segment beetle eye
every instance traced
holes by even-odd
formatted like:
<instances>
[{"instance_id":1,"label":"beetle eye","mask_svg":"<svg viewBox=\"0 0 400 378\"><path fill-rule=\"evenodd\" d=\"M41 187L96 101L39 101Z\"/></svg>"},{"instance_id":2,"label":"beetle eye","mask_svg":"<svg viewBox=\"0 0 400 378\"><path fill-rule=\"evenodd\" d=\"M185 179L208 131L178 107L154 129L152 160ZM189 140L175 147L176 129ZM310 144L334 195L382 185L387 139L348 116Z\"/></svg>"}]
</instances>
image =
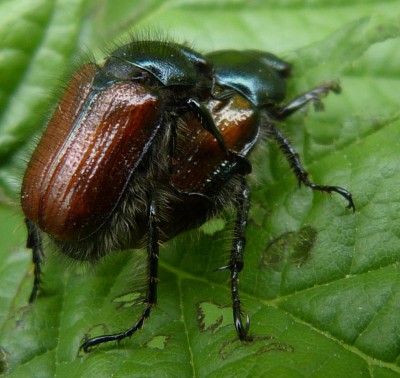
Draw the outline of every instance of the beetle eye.
<instances>
[{"instance_id":1,"label":"beetle eye","mask_svg":"<svg viewBox=\"0 0 400 378\"><path fill-rule=\"evenodd\" d=\"M285 79L289 77L291 73L291 67L292 69L291 65L286 65L288 66L278 71L280 76Z\"/></svg>"},{"instance_id":2,"label":"beetle eye","mask_svg":"<svg viewBox=\"0 0 400 378\"><path fill-rule=\"evenodd\" d=\"M203 74L210 75L212 74L212 66L205 60L198 60L196 63L197 71Z\"/></svg>"}]
</instances>

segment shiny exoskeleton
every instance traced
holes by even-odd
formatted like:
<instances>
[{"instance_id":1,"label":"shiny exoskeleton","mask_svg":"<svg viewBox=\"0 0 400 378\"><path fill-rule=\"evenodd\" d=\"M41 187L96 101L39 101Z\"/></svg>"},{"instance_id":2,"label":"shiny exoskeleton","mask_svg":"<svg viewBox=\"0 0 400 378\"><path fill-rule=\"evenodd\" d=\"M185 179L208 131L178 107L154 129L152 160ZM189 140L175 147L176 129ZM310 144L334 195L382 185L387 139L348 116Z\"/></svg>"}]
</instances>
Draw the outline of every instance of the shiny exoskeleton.
<instances>
[{"instance_id":1,"label":"shiny exoskeleton","mask_svg":"<svg viewBox=\"0 0 400 378\"><path fill-rule=\"evenodd\" d=\"M337 93L341 90L336 82L325 84L310 90L300 95L288 103L281 105L286 95L286 79L290 76L291 65L272 54L267 52L252 50L239 51L235 50L223 50L210 53L206 57L213 65L217 84L225 90L230 89L242 96L253 111L258 111L259 120L246 126L252 136L247 141L241 140L247 146L238 152L239 156L246 157L258 138L261 128L265 131L266 135L277 142L278 146L286 158L299 183L316 190L329 193L335 192L343 196L348 202L347 207L355 211L351 193L342 187L321 185L311 182L308 178L308 174L303 167L299 157L287 138L276 126L278 122L283 120L312 101L317 109L322 107L321 98L331 91ZM242 312L238 288L238 274L243 268L243 254L246 242L245 235L249 205L249 190L243 175L239 174L240 179L236 193L237 215L229 264L217 270L231 270L231 287L233 306L233 314L235 326L240 339L245 340L250 340L249 331L250 323L249 316L246 317L246 323L244 326L242 319ZM239 106L233 109L240 114L242 110ZM225 137L225 133L220 129L221 134ZM217 121L218 128L221 121Z\"/></svg>"},{"instance_id":2,"label":"shiny exoskeleton","mask_svg":"<svg viewBox=\"0 0 400 378\"><path fill-rule=\"evenodd\" d=\"M212 132L223 146L223 139L219 136L212 118L203 102L208 100L212 95L214 79L212 69L204 57L187 47L175 43L159 41L133 41L112 52L102 67L92 62L82 66L74 75L31 159L24 177L21 196L23 210L27 218L30 246L41 245L38 228L47 233L65 254L77 260L95 260L112 250L125 248L133 243L137 245L147 226L142 226L143 221L138 214L146 213L147 201L137 201L130 207L119 206L123 201L122 197L142 197L147 188L139 183L142 178L146 181L153 161L159 162L159 166L167 164L167 158L159 159L159 154L170 155L163 143L170 143L169 149L173 148L171 135L176 132L168 126L176 124L178 116L192 110L201 121L202 127ZM31 300L35 299L39 282L40 265L43 255L41 248L34 248L35 282ZM146 174L138 174L143 169Z\"/></svg>"},{"instance_id":3,"label":"shiny exoskeleton","mask_svg":"<svg viewBox=\"0 0 400 378\"><path fill-rule=\"evenodd\" d=\"M351 194L341 187L319 185L309 181L298 156L288 141L276 127L277 123L311 101L318 104L322 95L338 89L335 84L323 85L301 95L286 105L280 105L286 96L286 80L290 72L290 65L269 53L253 51L219 51L203 56L184 46L173 43L154 41L135 41L112 52L102 66L91 63L82 66L74 75L31 159L24 177L21 197L28 230L28 247L32 248L35 267L35 279L30 301L36 298L39 288L41 263L44 257L42 239L45 234L65 255L78 260L96 260L113 251L148 246L148 285L145 310L135 324L124 332L97 337L87 341L81 346L84 350L104 342L124 339L140 329L157 300L159 242L168 240L181 232L197 227L228 205L236 206L237 214L229 264L218 270L230 269L234 319L239 338L248 339L249 317L243 325L238 288L238 274L242 269L249 201L249 192L245 177L252 171L247 157L258 140L262 129L278 142L298 180L313 189L342 194L348 201L348 207L355 209Z\"/></svg>"}]
</instances>

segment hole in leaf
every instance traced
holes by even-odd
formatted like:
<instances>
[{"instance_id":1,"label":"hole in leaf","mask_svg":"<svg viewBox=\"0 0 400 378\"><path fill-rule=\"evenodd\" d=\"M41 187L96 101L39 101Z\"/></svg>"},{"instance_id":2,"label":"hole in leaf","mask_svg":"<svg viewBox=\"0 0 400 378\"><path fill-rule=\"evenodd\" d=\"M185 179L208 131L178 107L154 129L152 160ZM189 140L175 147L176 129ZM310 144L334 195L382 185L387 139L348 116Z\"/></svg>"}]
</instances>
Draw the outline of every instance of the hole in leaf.
<instances>
[{"instance_id":1,"label":"hole in leaf","mask_svg":"<svg viewBox=\"0 0 400 378\"><path fill-rule=\"evenodd\" d=\"M232 316L232 311L231 307L221 307L213 303L207 302L203 302L196 305L197 306L197 310L200 329L202 332L209 331L214 334L218 331L221 327L229 325L233 325Z\"/></svg>"},{"instance_id":2,"label":"hole in leaf","mask_svg":"<svg viewBox=\"0 0 400 378\"><path fill-rule=\"evenodd\" d=\"M159 335L161 336L156 336L151 339L146 345L148 347L154 349L161 349L159 350L165 349L169 338L168 336L163 336Z\"/></svg>"}]
</instances>

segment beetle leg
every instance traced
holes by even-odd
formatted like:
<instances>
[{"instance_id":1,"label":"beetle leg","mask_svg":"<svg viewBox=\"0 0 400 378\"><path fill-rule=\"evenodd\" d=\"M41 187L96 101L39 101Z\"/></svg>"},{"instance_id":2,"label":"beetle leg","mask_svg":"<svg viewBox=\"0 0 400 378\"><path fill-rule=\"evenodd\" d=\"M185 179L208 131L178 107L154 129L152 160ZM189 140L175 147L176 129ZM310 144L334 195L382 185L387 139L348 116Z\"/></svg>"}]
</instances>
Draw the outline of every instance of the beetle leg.
<instances>
[{"instance_id":1,"label":"beetle leg","mask_svg":"<svg viewBox=\"0 0 400 378\"><path fill-rule=\"evenodd\" d=\"M146 306L140 317L133 326L124 332L96 337L88 340L81 345L80 348L87 352L89 348L93 347L99 344L111 341L121 341L127 337L131 337L136 331L142 328L144 322L150 315L151 309L157 302L158 270L159 250L158 239L157 211L157 207L154 199L152 197L149 202L149 212L148 216L149 228L149 235L147 248L148 256L148 275L147 292L145 300Z\"/></svg>"},{"instance_id":2,"label":"beetle leg","mask_svg":"<svg viewBox=\"0 0 400 378\"><path fill-rule=\"evenodd\" d=\"M274 138L274 139L285 156L300 185L302 183L313 190L316 190L329 193L334 192L338 193L348 201L347 208L352 209L355 213L355 206L353 202L351 193L345 189L341 187L335 186L330 186L317 184L309 181L307 171L303 167L299 156L294 149L289 140L285 137L283 133L272 125L267 128L268 135Z\"/></svg>"},{"instance_id":3,"label":"beetle leg","mask_svg":"<svg viewBox=\"0 0 400 378\"><path fill-rule=\"evenodd\" d=\"M41 265L44 260L44 256L42 242L42 238L39 230L34 224L34 223L27 218L25 218L25 222L27 229L28 234L27 239L26 247L32 250L32 261L34 265L34 280L32 290L29 299L29 303L34 302L37 297L40 288L41 278Z\"/></svg>"},{"instance_id":4,"label":"beetle leg","mask_svg":"<svg viewBox=\"0 0 400 378\"><path fill-rule=\"evenodd\" d=\"M207 107L202 103L195 99L191 98L188 101L188 105L194 110L199 118L204 129L211 133L216 139L220 145L223 150L229 155L231 155L229 150L223 137L216 126L214 120L209 111Z\"/></svg>"},{"instance_id":5,"label":"beetle leg","mask_svg":"<svg viewBox=\"0 0 400 378\"><path fill-rule=\"evenodd\" d=\"M323 109L323 105L321 101L321 98L327 95L329 92L340 93L341 89L339 84L336 80L327 84L323 84L304 93L300 95L280 109L278 111L276 115L278 119L282 119L286 118L291 115L305 106L310 102L313 102L316 109L321 110Z\"/></svg>"},{"instance_id":6,"label":"beetle leg","mask_svg":"<svg viewBox=\"0 0 400 378\"><path fill-rule=\"evenodd\" d=\"M234 324L238 335L241 340L251 340L251 338L248 334L250 323L250 319L248 315L246 315L246 321L244 325L242 319L243 314L241 306L241 302L239 297L238 282L238 276L244 266L243 255L246 242L245 233L248 221L249 203L249 189L246 183L245 177L242 176L240 190L237 200L237 214L235 223L233 240L229 265L226 268L230 269L231 273L231 287L232 303Z\"/></svg>"}]
</instances>

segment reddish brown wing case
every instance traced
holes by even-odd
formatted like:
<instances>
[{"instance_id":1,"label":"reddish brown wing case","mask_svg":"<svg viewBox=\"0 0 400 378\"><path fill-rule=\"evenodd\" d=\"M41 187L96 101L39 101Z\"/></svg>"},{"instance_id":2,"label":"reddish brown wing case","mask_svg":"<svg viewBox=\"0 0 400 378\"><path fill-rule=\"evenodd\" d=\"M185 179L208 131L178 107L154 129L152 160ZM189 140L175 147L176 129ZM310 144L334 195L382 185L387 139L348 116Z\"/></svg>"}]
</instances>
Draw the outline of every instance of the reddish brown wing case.
<instances>
[{"instance_id":1,"label":"reddish brown wing case","mask_svg":"<svg viewBox=\"0 0 400 378\"><path fill-rule=\"evenodd\" d=\"M75 73L65 93L35 151L29 164L23 181L22 192L22 207L25 215L47 233L62 240L79 240L89 236L103 225L113 212L123 194L128 182L160 129L163 114L159 98L154 92L136 83L128 82L120 82L112 84L102 91L95 92L91 86L98 67L92 63L84 66Z\"/></svg>"},{"instance_id":2,"label":"reddish brown wing case","mask_svg":"<svg viewBox=\"0 0 400 378\"><path fill-rule=\"evenodd\" d=\"M231 175L231 167L234 163L209 131L205 130L198 118L195 114L190 113L183 118L188 128L178 137L176 153L174 157L175 162L173 173L171 177L171 184L177 189L186 193L197 193L207 195L217 192L224 183L224 171L229 173L229 179ZM230 150L242 156L246 156L257 140L259 135L259 112L242 96L235 94L227 102L214 100L207 103L208 108L220 133L224 139L227 146Z\"/></svg>"}]
</instances>

